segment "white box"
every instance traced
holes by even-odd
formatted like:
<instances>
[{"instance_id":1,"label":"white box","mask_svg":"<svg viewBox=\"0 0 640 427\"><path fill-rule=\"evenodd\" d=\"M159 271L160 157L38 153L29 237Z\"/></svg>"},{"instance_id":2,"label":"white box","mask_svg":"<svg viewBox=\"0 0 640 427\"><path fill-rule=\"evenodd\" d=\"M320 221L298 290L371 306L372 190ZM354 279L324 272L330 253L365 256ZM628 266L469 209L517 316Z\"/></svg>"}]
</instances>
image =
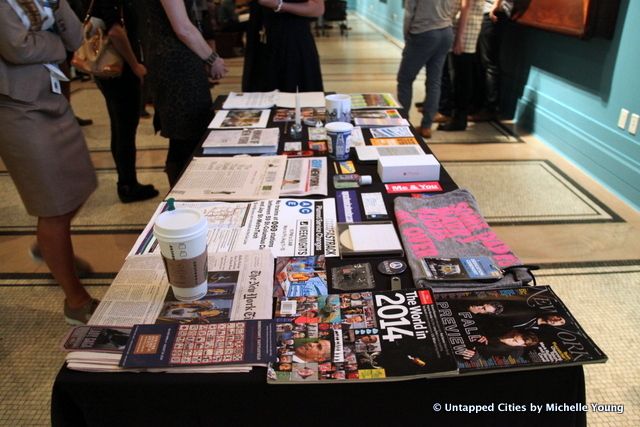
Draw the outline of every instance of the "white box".
<instances>
[{"instance_id":1,"label":"white box","mask_svg":"<svg viewBox=\"0 0 640 427\"><path fill-rule=\"evenodd\" d=\"M440 173L440 164L433 155L408 155L404 156L381 156L378 161L378 166L377 171L383 183L396 182L431 181L439 181Z\"/></svg>"}]
</instances>

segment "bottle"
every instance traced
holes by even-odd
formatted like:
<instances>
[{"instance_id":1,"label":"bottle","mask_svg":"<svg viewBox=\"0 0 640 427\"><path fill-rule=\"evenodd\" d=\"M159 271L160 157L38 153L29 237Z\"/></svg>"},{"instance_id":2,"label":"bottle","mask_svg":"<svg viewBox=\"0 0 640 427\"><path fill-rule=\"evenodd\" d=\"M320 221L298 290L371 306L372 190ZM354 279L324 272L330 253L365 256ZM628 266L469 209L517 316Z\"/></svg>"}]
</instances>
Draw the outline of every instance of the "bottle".
<instances>
[{"instance_id":1,"label":"bottle","mask_svg":"<svg viewBox=\"0 0 640 427\"><path fill-rule=\"evenodd\" d=\"M346 174L337 174L333 176L334 189L357 188L363 185L370 185L372 182L372 176L370 175Z\"/></svg>"}]
</instances>

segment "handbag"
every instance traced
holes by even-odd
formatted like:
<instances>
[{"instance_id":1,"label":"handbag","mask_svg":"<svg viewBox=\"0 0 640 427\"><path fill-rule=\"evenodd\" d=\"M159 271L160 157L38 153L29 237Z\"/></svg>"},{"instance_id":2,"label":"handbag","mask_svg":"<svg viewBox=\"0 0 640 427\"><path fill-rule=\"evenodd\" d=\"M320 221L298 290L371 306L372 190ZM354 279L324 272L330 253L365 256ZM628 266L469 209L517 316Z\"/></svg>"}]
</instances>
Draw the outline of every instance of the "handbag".
<instances>
[{"instance_id":1,"label":"handbag","mask_svg":"<svg viewBox=\"0 0 640 427\"><path fill-rule=\"evenodd\" d=\"M91 16L94 4L94 0L92 0L83 24L83 41L79 49L75 51L71 63L78 71L100 78L109 78L118 77L122 74L124 62L123 57L117 51L113 45L106 31L106 27L104 23L101 19ZM121 8L121 20L124 27L124 21Z\"/></svg>"}]
</instances>

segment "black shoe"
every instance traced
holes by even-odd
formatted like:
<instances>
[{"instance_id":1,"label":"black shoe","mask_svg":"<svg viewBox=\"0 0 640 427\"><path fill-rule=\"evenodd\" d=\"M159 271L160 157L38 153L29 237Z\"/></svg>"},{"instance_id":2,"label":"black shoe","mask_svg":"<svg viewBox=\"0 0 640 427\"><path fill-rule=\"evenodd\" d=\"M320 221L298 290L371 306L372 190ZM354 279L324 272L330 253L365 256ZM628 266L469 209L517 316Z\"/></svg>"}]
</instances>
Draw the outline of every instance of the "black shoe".
<instances>
[{"instance_id":1,"label":"black shoe","mask_svg":"<svg viewBox=\"0 0 640 427\"><path fill-rule=\"evenodd\" d=\"M462 131L466 130L467 124L467 122L453 119L444 123L440 123L437 128L437 130L442 131Z\"/></svg>"},{"instance_id":2,"label":"black shoe","mask_svg":"<svg viewBox=\"0 0 640 427\"><path fill-rule=\"evenodd\" d=\"M144 185L137 183L133 185L122 185L118 184L118 195L122 203L128 203L146 200L156 197L159 193L152 184Z\"/></svg>"},{"instance_id":3,"label":"black shoe","mask_svg":"<svg viewBox=\"0 0 640 427\"><path fill-rule=\"evenodd\" d=\"M84 126L92 125L93 123L94 122L90 119L83 119L76 116L75 118L79 125L83 127Z\"/></svg>"}]
</instances>

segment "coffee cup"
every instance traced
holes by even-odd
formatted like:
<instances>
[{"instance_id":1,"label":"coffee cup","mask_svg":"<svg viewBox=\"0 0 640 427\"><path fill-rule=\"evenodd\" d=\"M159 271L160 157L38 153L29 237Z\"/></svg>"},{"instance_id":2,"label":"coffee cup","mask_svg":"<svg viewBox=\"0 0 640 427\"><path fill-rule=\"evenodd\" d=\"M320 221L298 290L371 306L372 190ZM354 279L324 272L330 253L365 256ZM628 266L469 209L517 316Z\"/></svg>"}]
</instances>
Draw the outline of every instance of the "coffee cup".
<instances>
[{"instance_id":1,"label":"coffee cup","mask_svg":"<svg viewBox=\"0 0 640 427\"><path fill-rule=\"evenodd\" d=\"M154 234L159 244L169 283L177 300L184 301L191 301L199 299L205 296L207 292L208 261L207 248L208 221L202 212L196 209L178 208L177 209L163 212L157 218L154 225Z\"/></svg>"},{"instance_id":2,"label":"coffee cup","mask_svg":"<svg viewBox=\"0 0 640 427\"><path fill-rule=\"evenodd\" d=\"M344 94L334 94L325 96L326 118L326 122L351 122L351 99L350 95Z\"/></svg>"},{"instance_id":3,"label":"coffee cup","mask_svg":"<svg viewBox=\"0 0 640 427\"><path fill-rule=\"evenodd\" d=\"M327 135L327 140L328 152L330 157L340 161L349 159L350 142L351 134L353 130L353 125L347 122L332 122L326 124L325 128Z\"/></svg>"}]
</instances>

